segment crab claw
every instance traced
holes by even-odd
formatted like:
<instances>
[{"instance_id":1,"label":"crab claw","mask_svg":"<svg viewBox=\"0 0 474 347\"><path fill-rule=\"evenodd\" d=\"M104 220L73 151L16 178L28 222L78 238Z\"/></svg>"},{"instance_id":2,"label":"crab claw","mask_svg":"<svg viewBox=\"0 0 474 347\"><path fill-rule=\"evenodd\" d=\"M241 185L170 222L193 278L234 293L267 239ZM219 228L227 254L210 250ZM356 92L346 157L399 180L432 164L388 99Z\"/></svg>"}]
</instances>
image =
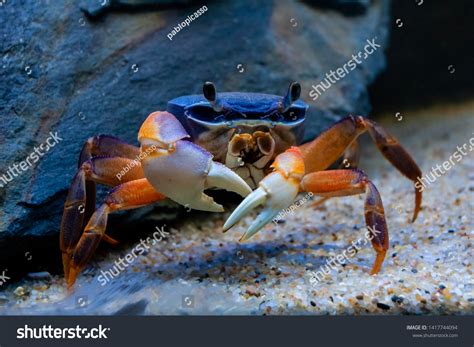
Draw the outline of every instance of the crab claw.
<instances>
[{"instance_id":1,"label":"crab claw","mask_svg":"<svg viewBox=\"0 0 474 347\"><path fill-rule=\"evenodd\" d=\"M248 239L256 233L278 214L279 211L288 207L294 200L298 194L300 189L300 184L305 172L304 163L300 151L297 147L292 147L285 152L277 156L271 167L275 170L265 177L259 184L259 188L254 191L244 199L241 203L233 212L224 224L224 232L228 230L253 209L260 205L264 206L263 210L249 227L246 233L242 236L241 241Z\"/></svg>"},{"instance_id":2,"label":"crab claw","mask_svg":"<svg viewBox=\"0 0 474 347\"><path fill-rule=\"evenodd\" d=\"M233 171L222 164L212 160L212 154L192 142L183 139L189 136L180 123L173 115L167 112L156 112L151 114L143 124L139 132L138 139L141 144L141 157L144 175L157 191L178 203L193 209L216 212L224 211L223 206L217 203L209 196L204 193L204 189L218 188L237 193L244 197L251 193L251 189L245 181Z\"/></svg>"}]
</instances>

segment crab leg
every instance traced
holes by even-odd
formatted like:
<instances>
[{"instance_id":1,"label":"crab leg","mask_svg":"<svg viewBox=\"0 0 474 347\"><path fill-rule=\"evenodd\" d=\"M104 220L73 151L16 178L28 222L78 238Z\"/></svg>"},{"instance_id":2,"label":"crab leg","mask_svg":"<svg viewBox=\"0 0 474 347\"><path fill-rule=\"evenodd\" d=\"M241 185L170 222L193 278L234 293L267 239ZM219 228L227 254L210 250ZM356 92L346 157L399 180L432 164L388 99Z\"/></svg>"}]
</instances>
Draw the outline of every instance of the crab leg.
<instances>
[{"instance_id":1,"label":"crab leg","mask_svg":"<svg viewBox=\"0 0 474 347\"><path fill-rule=\"evenodd\" d=\"M350 116L343 119L325 131L314 140L301 146L300 147L304 160L307 173L325 170L336 160L340 157L347 148L363 133L368 131L377 147L387 160L393 164L401 173L414 182L421 176L421 171L415 162L405 149L399 144L398 140L373 121L360 116ZM415 220L420 209L422 198L422 191L415 188L415 207L412 221Z\"/></svg>"},{"instance_id":2,"label":"crab leg","mask_svg":"<svg viewBox=\"0 0 474 347\"><path fill-rule=\"evenodd\" d=\"M301 187L304 191L311 192L317 195L325 197L348 196L357 194L366 193L365 206L365 218L368 229L372 237L371 239L372 245L377 254L376 258L370 274L375 274L379 272L385 257L386 252L389 246L389 239L388 230L384 214L384 209L380 195L375 186L362 171L354 169L355 170L337 170L323 171L311 173L305 176L301 183Z\"/></svg>"},{"instance_id":3,"label":"crab leg","mask_svg":"<svg viewBox=\"0 0 474 347\"><path fill-rule=\"evenodd\" d=\"M127 143L115 137L107 135L97 135L99 136L90 137L85 143L82 149L78 165L78 168L85 161L93 157L98 156L122 157L125 158L132 159L136 158L139 154L139 147L134 146Z\"/></svg>"},{"instance_id":4,"label":"crab leg","mask_svg":"<svg viewBox=\"0 0 474 347\"><path fill-rule=\"evenodd\" d=\"M69 264L72 253L90 216L87 215L87 209L95 211L95 182L101 183L110 186L115 186L122 183L115 175L121 171L123 167L130 166L130 171L122 177L122 182L143 178L143 173L139 162L135 162L131 159L117 157L113 158L109 157L96 157L86 160L82 163L70 186L67 198L64 207L61 225L60 240L60 246L62 253L63 265L66 278L69 271ZM87 185L89 182L93 184L93 191Z\"/></svg>"},{"instance_id":5,"label":"crab leg","mask_svg":"<svg viewBox=\"0 0 474 347\"><path fill-rule=\"evenodd\" d=\"M342 161L339 166L340 169L357 169L359 164L360 155L358 142L359 141L355 140L347 147L343 154L343 158Z\"/></svg>"},{"instance_id":6,"label":"crab leg","mask_svg":"<svg viewBox=\"0 0 474 347\"><path fill-rule=\"evenodd\" d=\"M339 165L339 169L357 169L359 162L360 155L359 150L359 146L357 140L355 140L348 146L343 155L343 159ZM315 207L319 206L332 197L329 196L325 196L311 204L312 207Z\"/></svg>"},{"instance_id":7,"label":"crab leg","mask_svg":"<svg viewBox=\"0 0 474 347\"><path fill-rule=\"evenodd\" d=\"M115 137L107 135L97 135L99 136L90 137L84 144L79 159L78 170L84 162L94 157L98 156L119 157L133 159L137 157L139 153L139 148L129 144ZM95 182L91 180L86 180L86 199L84 217L84 223L83 228L95 210L96 186Z\"/></svg>"},{"instance_id":8,"label":"crab leg","mask_svg":"<svg viewBox=\"0 0 474 347\"><path fill-rule=\"evenodd\" d=\"M69 289L75 282L77 276L90 259L104 235L109 213L116 211L141 207L166 198L165 196L157 192L149 183L145 178L142 178L121 184L113 189L106 197L103 204L95 211L85 228L83 233L73 251L69 272L67 276L67 282Z\"/></svg>"}]
</instances>

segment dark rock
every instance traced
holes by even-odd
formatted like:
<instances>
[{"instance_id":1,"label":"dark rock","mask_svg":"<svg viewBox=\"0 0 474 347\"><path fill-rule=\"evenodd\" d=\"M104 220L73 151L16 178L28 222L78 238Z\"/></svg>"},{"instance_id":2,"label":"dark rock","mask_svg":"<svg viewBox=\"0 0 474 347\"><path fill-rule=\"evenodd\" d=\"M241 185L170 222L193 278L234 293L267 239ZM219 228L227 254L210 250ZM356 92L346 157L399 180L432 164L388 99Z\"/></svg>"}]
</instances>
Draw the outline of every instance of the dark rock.
<instances>
[{"instance_id":1,"label":"dark rock","mask_svg":"<svg viewBox=\"0 0 474 347\"><path fill-rule=\"evenodd\" d=\"M134 316L139 315L143 315L149 302L147 300L143 299L139 301L134 303L126 304L126 305L115 312L114 315L129 315Z\"/></svg>"},{"instance_id":2,"label":"dark rock","mask_svg":"<svg viewBox=\"0 0 474 347\"><path fill-rule=\"evenodd\" d=\"M303 0L307 3L315 6L319 6L324 8L328 8L337 10L346 15L359 15L365 13L368 9L372 0L354 0L350 1L344 0Z\"/></svg>"},{"instance_id":3,"label":"dark rock","mask_svg":"<svg viewBox=\"0 0 474 347\"><path fill-rule=\"evenodd\" d=\"M396 295L393 295L391 298L392 302L399 304L403 303L404 298Z\"/></svg>"},{"instance_id":4,"label":"dark rock","mask_svg":"<svg viewBox=\"0 0 474 347\"><path fill-rule=\"evenodd\" d=\"M390 308L390 306L383 303L377 303L376 306L381 309L384 310L389 310Z\"/></svg>"},{"instance_id":5,"label":"dark rock","mask_svg":"<svg viewBox=\"0 0 474 347\"><path fill-rule=\"evenodd\" d=\"M310 105L306 137L310 139L335 120L350 113L367 114L370 109L367 88L384 66L383 48L386 42L388 26L388 1L375 1L359 16L348 16L298 2L257 2L247 0L232 2L209 2L207 11L170 40L166 37L176 24L198 8L194 5L165 6L141 12L114 11L93 21L88 20L76 2L51 2L46 6L25 2L20 5L8 1L2 8L0 90L0 109L3 117L0 126L1 176L11 166L24 160L54 132L63 139L30 167L0 189L0 255L5 259L14 255L22 257L25 251L58 249L58 242L42 244L46 237L57 237L63 205L68 186L75 172L79 153L84 142L90 136L103 133L114 135L136 145L137 129L149 113L165 108L168 100L181 95L200 93L203 81L213 80L221 91L246 91L283 94L290 81L298 80L303 87L302 96ZM312 84L318 83L326 73L343 65L366 44L366 40L374 38L383 46L314 102L308 96ZM242 74L236 67L242 63Z\"/></svg>"}]
</instances>

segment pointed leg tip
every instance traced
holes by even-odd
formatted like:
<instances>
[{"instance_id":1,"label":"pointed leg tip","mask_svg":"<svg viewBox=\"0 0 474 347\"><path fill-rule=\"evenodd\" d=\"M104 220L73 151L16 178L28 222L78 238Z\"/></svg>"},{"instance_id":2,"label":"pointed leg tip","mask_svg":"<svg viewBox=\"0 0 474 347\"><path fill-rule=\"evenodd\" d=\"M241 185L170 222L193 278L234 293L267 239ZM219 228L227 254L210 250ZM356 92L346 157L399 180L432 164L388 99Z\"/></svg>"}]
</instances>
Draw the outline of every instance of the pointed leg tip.
<instances>
[{"instance_id":1,"label":"pointed leg tip","mask_svg":"<svg viewBox=\"0 0 474 347\"><path fill-rule=\"evenodd\" d=\"M74 266L72 266L69 270L69 275L67 278L67 285L68 291L73 290L77 277L80 271L79 269L78 269Z\"/></svg>"},{"instance_id":2,"label":"pointed leg tip","mask_svg":"<svg viewBox=\"0 0 474 347\"><path fill-rule=\"evenodd\" d=\"M119 244L119 243L120 242L115 239L105 234L104 233L102 240L109 244L113 246L115 246Z\"/></svg>"},{"instance_id":3,"label":"pointed leg tip","mask_svg":"<svg viewBox=\"0 0 474 347\"><path fill-rule=\"evenodd\" d=\"M379 250L381 251L377 251L376 259L370 272L370 275L377 275L380 271L382 267L382 265L386 255L386 250Z\"/></svg>"},{"instance_id":4,"label":"pointed leg tip","mask_svg":"<svg viewBox=\"0 0 474 347\"><path fill-rule=\"evenodd\" d=\"M375 276L373 275L377 275L380 271L381 267L381 264L379 264L375 263L372 268L370 272L370 275Z\"/></svg>"},{"instance_id":5,"label":"pointed leg tip","mask_svg":"<svg viewBox=\"0 0 474 347\"><path fill-rule=\"evenodd\" d=\"M411 220L411 223L414 223L416 220L419 213L419 210L415 210L413 216Z\"/></svg>"}]
</instances>

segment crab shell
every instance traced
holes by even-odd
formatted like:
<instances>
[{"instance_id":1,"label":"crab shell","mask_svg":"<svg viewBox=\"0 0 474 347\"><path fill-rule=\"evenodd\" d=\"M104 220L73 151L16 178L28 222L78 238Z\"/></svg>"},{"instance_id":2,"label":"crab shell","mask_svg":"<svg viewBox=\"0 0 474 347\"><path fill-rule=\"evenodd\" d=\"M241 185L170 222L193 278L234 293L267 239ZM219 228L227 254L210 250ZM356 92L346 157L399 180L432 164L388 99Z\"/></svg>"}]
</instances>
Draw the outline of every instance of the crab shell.
<instances>
[{"instance_id":1,"label":"crab shell","mask_svg":"<svg viewBox=\"0 0 474 347\"><path fill-rule=\"evenodd\" d=\"M295 90L292 84L286 97L264 94L231 92L216 94L209 98L198 95L183 96L169 101L166 112L158 112L151 114L143 124L138 137L143 149L148 146L155 145L161 148L141 161L145 176L155 189L178 203L191 208L209 211L221 211L222 207L202 192L206 189L226 189L245 196L271 171L270 165L276 156L303 140L305 115L308 107L304 102L295 100L288 102Z\"/></svg>"},{"instance_id":2,"label":"crab shell","mask_svg":"<svg viewBox=\"0 0 474 347\"><path fill-rule=\"evenodd\" d=\"M291 146L299 144L303 141L305 117L308 105L301 100L295 101L287 111L281 115L272 114L282 100L282 96L258 93L226 92L219 94L219 101L233 112L226 115L221 112L216 112L205 98L201 95L182 96L168 101L167 111L174 115L181 123L190 136L191 141L201 146L214 155L214 159L224 163L227 151L227 146L234 134L252 134L258 131L269 132L275 141L275 154L272 159L278 154L284 151Z\"/></svg>"}]
</instances>

